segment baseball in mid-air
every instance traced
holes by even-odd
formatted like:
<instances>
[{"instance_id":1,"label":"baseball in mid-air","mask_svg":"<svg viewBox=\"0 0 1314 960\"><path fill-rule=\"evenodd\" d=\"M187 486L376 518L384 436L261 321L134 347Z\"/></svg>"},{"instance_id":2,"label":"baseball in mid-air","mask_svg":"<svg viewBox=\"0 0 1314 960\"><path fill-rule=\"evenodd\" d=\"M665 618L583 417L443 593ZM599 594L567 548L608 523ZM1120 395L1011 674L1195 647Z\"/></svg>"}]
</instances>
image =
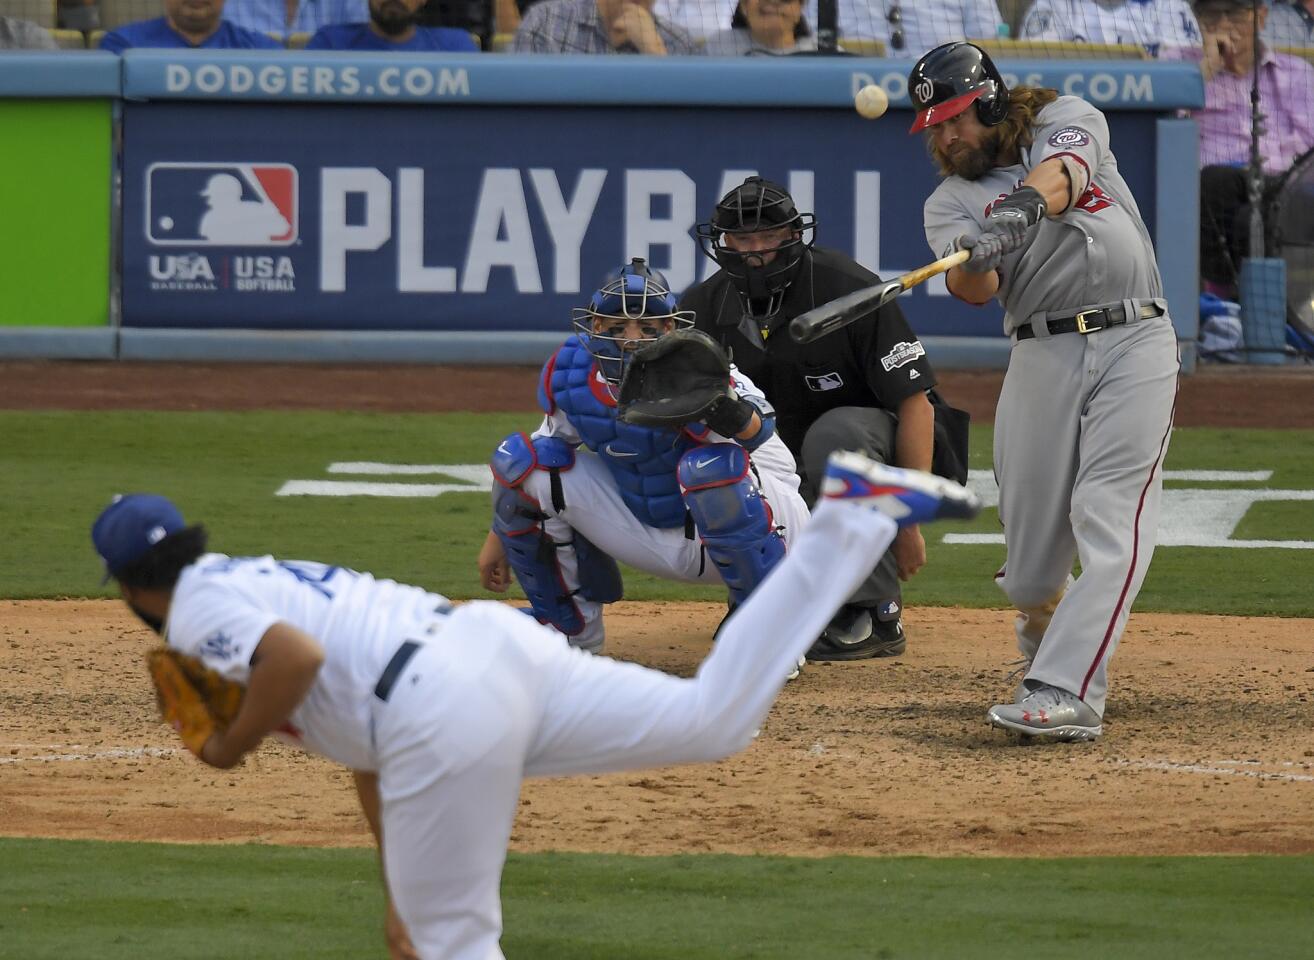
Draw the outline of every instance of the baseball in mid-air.
<instances>
[{"instance_id":1,"label":"baseball in mid-air","mask_svg":"<svg viewBox=\"0 0 1314 960\"><path fill-rule=\"evenodd\" d=\"M889 104L888 96L880 85L869 84L862 87L855 96L854 101L855 108L860 115L867 119L876 119L885 114Z\"/></svg>"}]
</instances>

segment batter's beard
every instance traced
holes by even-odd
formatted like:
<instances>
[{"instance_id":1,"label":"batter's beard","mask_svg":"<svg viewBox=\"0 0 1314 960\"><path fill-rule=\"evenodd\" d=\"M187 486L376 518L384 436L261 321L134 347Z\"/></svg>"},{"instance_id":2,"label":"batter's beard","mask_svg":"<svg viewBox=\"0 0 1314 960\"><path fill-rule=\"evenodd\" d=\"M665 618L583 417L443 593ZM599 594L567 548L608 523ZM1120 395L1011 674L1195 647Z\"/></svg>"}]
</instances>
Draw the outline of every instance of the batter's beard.
<instances>
[{"instance_id":1,"label":"batter's beard","mask_svg":"<svg viewBox=\"0 0 1314 960\"><path fill-rule=\"evenodd\" d=\"M371 19L377 28L384 34L388 36L397 36L405 32L414 23L414 16L405 6L396 0L385 0L377 4L370 4L369 10Z\"/></svg>"},{"instance_id":2,"label":"batter's beard","mask_svg":"<svg viewBox=\"0 0 1314 960\"><path fill-rule=\"evenodd\" d=\"M982 177L997 165L999 149L999 140L994 131L990 131L982 139L981 147L975 148L959 144L953 145L959 148L946 151L936 150L938 160L954 174L968 181L974 181Z\"/></svg>"}]
</instances>

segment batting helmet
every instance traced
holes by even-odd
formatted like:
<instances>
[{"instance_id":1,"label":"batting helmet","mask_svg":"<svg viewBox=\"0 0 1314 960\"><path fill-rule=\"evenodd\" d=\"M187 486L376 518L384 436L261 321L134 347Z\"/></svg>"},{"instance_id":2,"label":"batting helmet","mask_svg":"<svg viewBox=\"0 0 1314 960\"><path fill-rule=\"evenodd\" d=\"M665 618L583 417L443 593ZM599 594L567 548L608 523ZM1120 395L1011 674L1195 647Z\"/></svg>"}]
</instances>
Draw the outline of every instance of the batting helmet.
<instances>
[{"instance_id":1,"label":"batting helmet","mask_svg":"<svg viewBox=\"0 0 1314 960\"><path fill-rule=\"evenodd\" d=\"M1004 121L1009 111L1008 89L1000 73L986 52L972 43L960 41L943 44L933 49L922 57L913 68L908 79L909 96L917 113L909 133L916 132L960 114L970 105L975 103L978 117L985 126L992 126Z\"/></svg>"},{"instance_id":2,"label":"batting helmet","mask_svg":"<svg viewBox=\"0 0 1314 960\"><path fill-rule=\"evenodd\" d=\"M751 176L724 196L717 205L710 221L696 225L696 234L703 252L718 263L734 282L749 315L760 321L769 319L779 312L785 291L792 281L805 251L815 240L816 217L809 213L800 215L790 194L778 184L757 176ZM788 230L788 236L780 243L768 248L743 249L725 244L725 236L754 234L779 229Z\"/></svg>"},{"instance_id":3,"label":"batting helmet","mask_svg":"<svg viewBox=\"0 0 1314 960\"><path fill-rule=\"evenodd\" d=\"M573 327L583 338L610 387L618 387L631 351L677 328L694 326L694 312L677 310L677 299L663 274L650 266L641 258L633 258L631 262L610 273L598 290L591 296L588 305L572 310ZM640 337L629 336L631 323L637 323Z\"/></svg>"}]
</instances>

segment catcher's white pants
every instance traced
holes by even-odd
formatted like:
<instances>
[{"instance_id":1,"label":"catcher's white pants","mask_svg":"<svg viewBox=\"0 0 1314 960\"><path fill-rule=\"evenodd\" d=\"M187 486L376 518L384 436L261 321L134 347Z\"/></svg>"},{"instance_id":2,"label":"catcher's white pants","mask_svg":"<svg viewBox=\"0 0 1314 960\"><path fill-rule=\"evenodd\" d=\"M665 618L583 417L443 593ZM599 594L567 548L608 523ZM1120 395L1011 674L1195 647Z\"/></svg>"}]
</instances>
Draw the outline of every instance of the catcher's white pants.
<instances>
[{"instance_id":1,"label":"catcher's white pants","mask_svg":"<svg viewBox=\"0 0 1314 960\"><path fill-rule=\"evenodd\" d=\"M577 531L616 561L660 577L692 582L721 583L720 569L705 556L697 533L691 540L683 528L655 528L643 524L622 501L616 482L598 455L581 448L572 469L559 473L565 508L559 511L554 507L549 472L534 469L524 481L524 493L535 499L547 516L543 529L559 546L555 554L565 591L573 593L581 585L575 549L568 546ZM754 461L753 481L768 505L787 547L810 520L809 510L798 489L799 481L791 462L787 466L764 457ZM591 650L600 649L604 640L602 613L603 605L576 595L574 601L586 625L573 643Z\"/></svg>"},{"instance_id":2,"label":"catcher's white pants","mask_svg":"<svg viewBox=\"0 0 1314 960\"><path fill-rule=\"evenodd\" d=\"M784 559L729 620L694 678L686 679L573 649L560 635L505 605L480 601L459 607L402 672L388 701L376 709L374 727L382 808L384 865L393 901L424 960L500 960L500 877L523 777L591 774L723 758L748 746L795 664L892 541L898 528L888 517L853 503L823 501Z\"/></svg>"}]
</instances>

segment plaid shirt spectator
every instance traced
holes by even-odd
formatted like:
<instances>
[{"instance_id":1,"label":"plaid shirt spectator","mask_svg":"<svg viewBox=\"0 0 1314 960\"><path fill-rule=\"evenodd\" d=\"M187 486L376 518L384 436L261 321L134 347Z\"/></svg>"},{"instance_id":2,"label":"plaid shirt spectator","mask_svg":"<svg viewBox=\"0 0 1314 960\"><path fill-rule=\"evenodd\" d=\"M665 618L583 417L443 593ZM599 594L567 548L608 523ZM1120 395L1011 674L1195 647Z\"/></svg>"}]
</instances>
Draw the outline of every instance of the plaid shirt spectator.
<instances>
[{"instance_id":1,"label":"plaid shirt spectator","mask_svg":"<svg viewBox=\"0 0 1314 960\"><path fill-rule=\"evenodd\" d=\"M1314 145L1314 68L1298 57L1277 53L1266 48L1261 59L1259 88L1261 109L1265 116L1259 147L1265 172L1279 175L1289 169L1295 159ZM1206 84L1206 107L1195 114L1200 124L1200 165L1243 165L1249 161L1251 135L1250 94L1252 75L1250 71L1240 76L1220 69Z\"/></svg>"},{"instance_id":2,"label":"plaid shirt spectator","mask_svg":"<svg viewBox=\"0 0 1314 960\"><path fill-rule=\"evenodd\" d=\"M513 47L514 52L543 53L583 53L596 54L640 52L628 44L619 48L612 46L609 27L599 8L600 4L615 0L541 0L527 10L514 38ZM692 54L696 52L694 42L684 30L651 17L667 54ZM617 9L629 4L614 3Z\"/></svg>"},{"instance_id":3,"label":"plaid shirt spectator","mask_svg":"<svg viewBox=\"0 0 1314 960\"><path fill-rule=\"evenodd\" d=\"M1280 47L1306 47L1314 45L1314 0L1295 0L1291 3L1273 3L1268 12L1267 23L1263 31L1263 38L1272 45Z\"/></svg>"},{"instance_id":4,"label":"plaid shirt spectator","mask_svg":"<svg viewBox=\"0 0 1314 960\"><path fill-rule=\"evenodd\" d=\"M58 47L49 32L34 23L6 16L0 16L0 49L41 49L54 50Z\"/></svg>"}]
</instances>

